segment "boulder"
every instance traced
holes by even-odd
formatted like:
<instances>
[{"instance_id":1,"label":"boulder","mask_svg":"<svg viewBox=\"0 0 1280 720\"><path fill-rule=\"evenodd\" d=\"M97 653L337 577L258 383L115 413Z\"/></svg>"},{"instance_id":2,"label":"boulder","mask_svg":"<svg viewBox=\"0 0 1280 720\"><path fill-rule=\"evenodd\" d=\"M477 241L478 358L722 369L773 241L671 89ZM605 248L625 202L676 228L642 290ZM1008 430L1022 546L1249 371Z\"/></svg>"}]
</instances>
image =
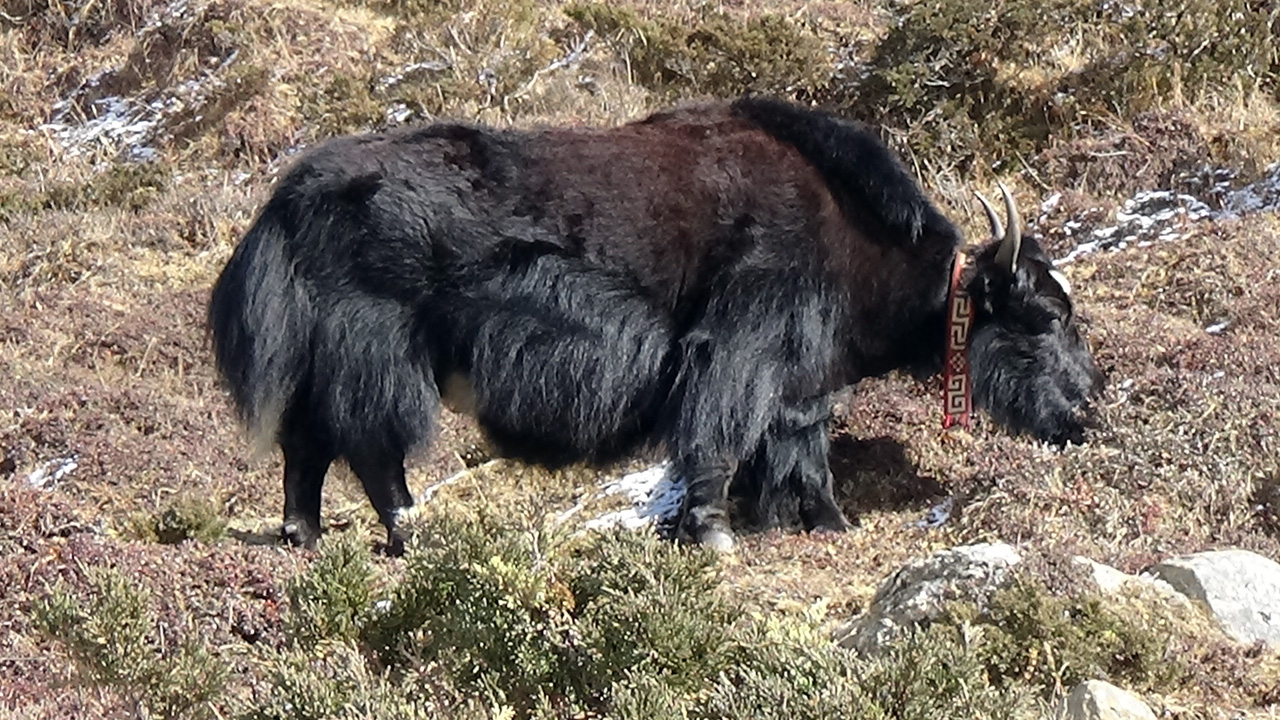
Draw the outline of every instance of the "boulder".
<instances>
[{"instance_id":1,"label":"boulder","mask_svg":"<svg viewBox=\"0 0 1280 720\"><path fill-rule=\"evenodd\" d=\"M1243 643L1263 642L1280 648L1280 563L1247 550L1220 550L1170 558L1147 569L1143 574L1164 581L1176 591L1205 605L1218 621L1228 635Z\"/></svg>"},{"instance_id":2,"label":"boulder","mask_svg":"<svg viewBox=\"0 0 1280 720\"><path fill-rule=\"evenodd\" d=\"M1156 720L1156 715L1146 703L1135 695L1111 684L1097 680L1090 680L1078 685L1061 701L1054 716L1057 720Z\"/></svg>"},{"instance_id":3,"label":"boulder","mask_svg":"<svg viewBox=\"0 0 1280 720\"><path fill-rule=\"evenodd\" d=\"M1190 606L1191 602L1186 596L1176 590L1166 582L1157 577L1146 575L1130 575L1110 566L1078 555L1073 561L1086 567L1095 590L1104 595L1124 595L1158 599L1176 607Z\"/></svg>"},{"instance_id":4,"label":"boulder","mask_svg":"<svg viewBox=\"0 0 1280 720\"><path fill-rule=\"evenodd\" d=\"M865 613L837 629L835 639L840 646L853 649L863 654L874 654L900 634L902 630L937 619L948 605L957 601L975 602L981 607L1008 578L1010 570L1022 560L1015 547L1002 543L985 543L948 549L898 570L880 586Z\"/></svg>"}]
</instances>

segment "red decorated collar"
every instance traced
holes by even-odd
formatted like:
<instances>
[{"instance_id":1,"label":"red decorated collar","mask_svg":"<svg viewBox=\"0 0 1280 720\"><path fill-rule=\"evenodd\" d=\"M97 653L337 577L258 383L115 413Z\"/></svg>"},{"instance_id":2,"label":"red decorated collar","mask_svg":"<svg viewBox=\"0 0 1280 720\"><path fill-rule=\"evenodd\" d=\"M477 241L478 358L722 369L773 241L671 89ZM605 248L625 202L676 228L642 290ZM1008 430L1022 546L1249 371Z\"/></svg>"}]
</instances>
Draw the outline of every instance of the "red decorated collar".
<instances>
[{"instance_id":1,"label":"red decorated collar","mask_svg":"<svg viewBox=\"0 0 1280 720\"><path fill-rule=\"evenodd\" d=\"M948 297L946 351L944 373L944 413L943 424L944 430L958 424L966 428L970 426L972 410L972 394L968 346L973 317L973 308L971 300L961 281L966 259L964 251L958 251L954 260Z\"/></svg>"}]
</instances>

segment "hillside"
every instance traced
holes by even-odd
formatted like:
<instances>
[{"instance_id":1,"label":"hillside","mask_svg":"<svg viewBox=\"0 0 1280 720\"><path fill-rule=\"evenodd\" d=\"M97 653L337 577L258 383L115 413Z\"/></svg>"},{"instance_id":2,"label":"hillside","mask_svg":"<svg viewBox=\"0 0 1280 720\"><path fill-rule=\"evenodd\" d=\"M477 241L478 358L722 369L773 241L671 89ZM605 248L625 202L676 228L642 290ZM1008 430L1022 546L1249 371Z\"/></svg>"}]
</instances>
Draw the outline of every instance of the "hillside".
<instances>
[{"instance_id":1,"label":"hillside","mask_svg":"<svg viewBox=\"0 0 1280 720\"><path fill-rule=\"evenodd\" d=\"M861 524L841 537L774 533L747 537L733 556L716 559L625 536L586 562L571 549L595 536L583 524L626 503L601 491L605 480L648 464L548 473L492 459L472 422L446 414L439 441L413 461L411 489L431 493L424 532L466 539L448 567L489 567L510 603L552 613L557 588L609 573L650 588L618 568L648 563L688 596L638 602L618 629L664 618L690 637L688 665L594 687L589 712L644 715L644 698L718 698L714 684L662 684L752 633L805 656L835 624L866 608L881 579L911 560L960 544L997 540L1017 544L1029 558L1027 582L1064 598L1084 593L1070 559L1082 555L1132 574L1168 556L1230 546L1280 559L1280 6L1273 0L914 2L892 0L561 3L557 0L0 0L0 651L0 707L9 718L274 717L298 709L280 688L336 699L314 716L568 716L581 709L468 676L447 656L407 667L371 650L372 597L400 582L446 582L413 562L370 555L380 529L357 483L341 474L326 487L324 515L334 549L314 554L275 545L281 498L279 455L254 456L214 375L203 316L211 284L291 156L331 135L455 117L502 125L625 122L681 100L761 92L837 108L880 129L939 204L976 239L986 227L971 192L1008 184L1068 278L1108 384L1086 444L1060 452L978 422L972 430L940 430L939 385L889 376L842 395L832 451L840 502ZM1178 631L1140 662L1084 667L1024 655L1005 678L960 645L924 646L855 677L974 703L954 717L996 716L1051 700L1067 679L1102 674L1123 680L1167 718L1273 717L1280 712L1280 663L1275 650L1236 646L1215 635ZM979 663L950 690L902 679L910 666L965 667ZM812 666L770 657L751 660L814 679L847 661L814 652ZM546 531L558 570L521 565ZM354 608L344 621L300 601ZM772 617L785 629L722 630ZM944 717L901 705L886 717ZM459 600L460 615L483 626L485 614Z\"/></svg>"}]
</instances>

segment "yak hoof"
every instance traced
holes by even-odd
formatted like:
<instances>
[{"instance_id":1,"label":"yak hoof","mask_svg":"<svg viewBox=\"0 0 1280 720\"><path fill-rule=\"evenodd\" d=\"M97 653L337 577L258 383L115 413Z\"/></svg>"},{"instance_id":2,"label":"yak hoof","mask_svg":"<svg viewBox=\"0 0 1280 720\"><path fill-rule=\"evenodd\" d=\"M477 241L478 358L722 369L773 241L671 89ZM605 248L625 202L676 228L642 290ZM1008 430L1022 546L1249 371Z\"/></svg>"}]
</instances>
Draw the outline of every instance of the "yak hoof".
<instances>
[{"instance_id":1,"label":"yak hoof","mask_svg":"<svg viewBox=\"0 0 1280 720\"><path fill-rule=\"evenodd\" d=\"M315 549L320 534L307 527L305 523L295 520L287 520L281 528L281 535L286 542L295 547L302 547L309 550Z\"/></svg>"},{"instance_id":2,"label":"yak hoof","mask_svg":"<svg viewBox=\"0 0 1280 720\"><path fill-rule=\"evenodd\" d=\"M810 529L810 533L815 534L835 534L848 532L853 526L842 518L837 521L830 521L818 524Z\"/></svg>"},{"instance_id":3,"label":"yak hoof","mask_svg":"<svg viewBox=\"0 0 1280 720\"><path fill-rule=\"evenodd\" d=\"M390 557L402 557L405 552L405 539L398 534L393 533L389 535L388 539L383 549L386 555Z\"/></svg>"},{"instance_id":4,"label":"yak hoof","mask_svg":"<svg viewBox=\"0 0 1280 720\"><path fill-rule=\"evenodd\" d=\"M703 532L699 539L699 543L703 546L719 552L726 553L733 551L736 543L733 535L730 531L720 528L712 527Z\"/></svg>"}]
</instances>

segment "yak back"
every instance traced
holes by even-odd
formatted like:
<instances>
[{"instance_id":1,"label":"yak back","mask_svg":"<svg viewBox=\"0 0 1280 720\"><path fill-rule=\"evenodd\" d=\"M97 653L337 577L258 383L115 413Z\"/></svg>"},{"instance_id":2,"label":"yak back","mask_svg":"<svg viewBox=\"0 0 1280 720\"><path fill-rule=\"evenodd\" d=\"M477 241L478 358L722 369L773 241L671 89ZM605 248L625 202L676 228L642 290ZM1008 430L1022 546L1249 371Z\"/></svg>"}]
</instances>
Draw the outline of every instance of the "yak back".
<instances>
[{"instance_id":1,"label":"yak back","mask_svg":"<svg viewBox=\"0 0 1280 720\"><path fill-rule=\"evenodd\" d=\"M498 263L552 253L574 258L631 283L682 326L716 280L741 268L785 271L830 283L848 299L849 331L869 345L856 355L881 355L918 316L938 308L945 296L947 269L961 238L877 137L864 128L821 112L763 98L687 105L616 127L555 127L515 130L446 123L333 140L307 155L282 182L277 199L292 198L299 224L329 223L329 232L298 233L309 242L326 237L323 272L346 266L363 289L416 302ZM315 248L295 248L303 272ZM892 318L884 314L886 306L901 310ZM349 262L334 264L335 252Z\"/></svg>"}]
</instances>

